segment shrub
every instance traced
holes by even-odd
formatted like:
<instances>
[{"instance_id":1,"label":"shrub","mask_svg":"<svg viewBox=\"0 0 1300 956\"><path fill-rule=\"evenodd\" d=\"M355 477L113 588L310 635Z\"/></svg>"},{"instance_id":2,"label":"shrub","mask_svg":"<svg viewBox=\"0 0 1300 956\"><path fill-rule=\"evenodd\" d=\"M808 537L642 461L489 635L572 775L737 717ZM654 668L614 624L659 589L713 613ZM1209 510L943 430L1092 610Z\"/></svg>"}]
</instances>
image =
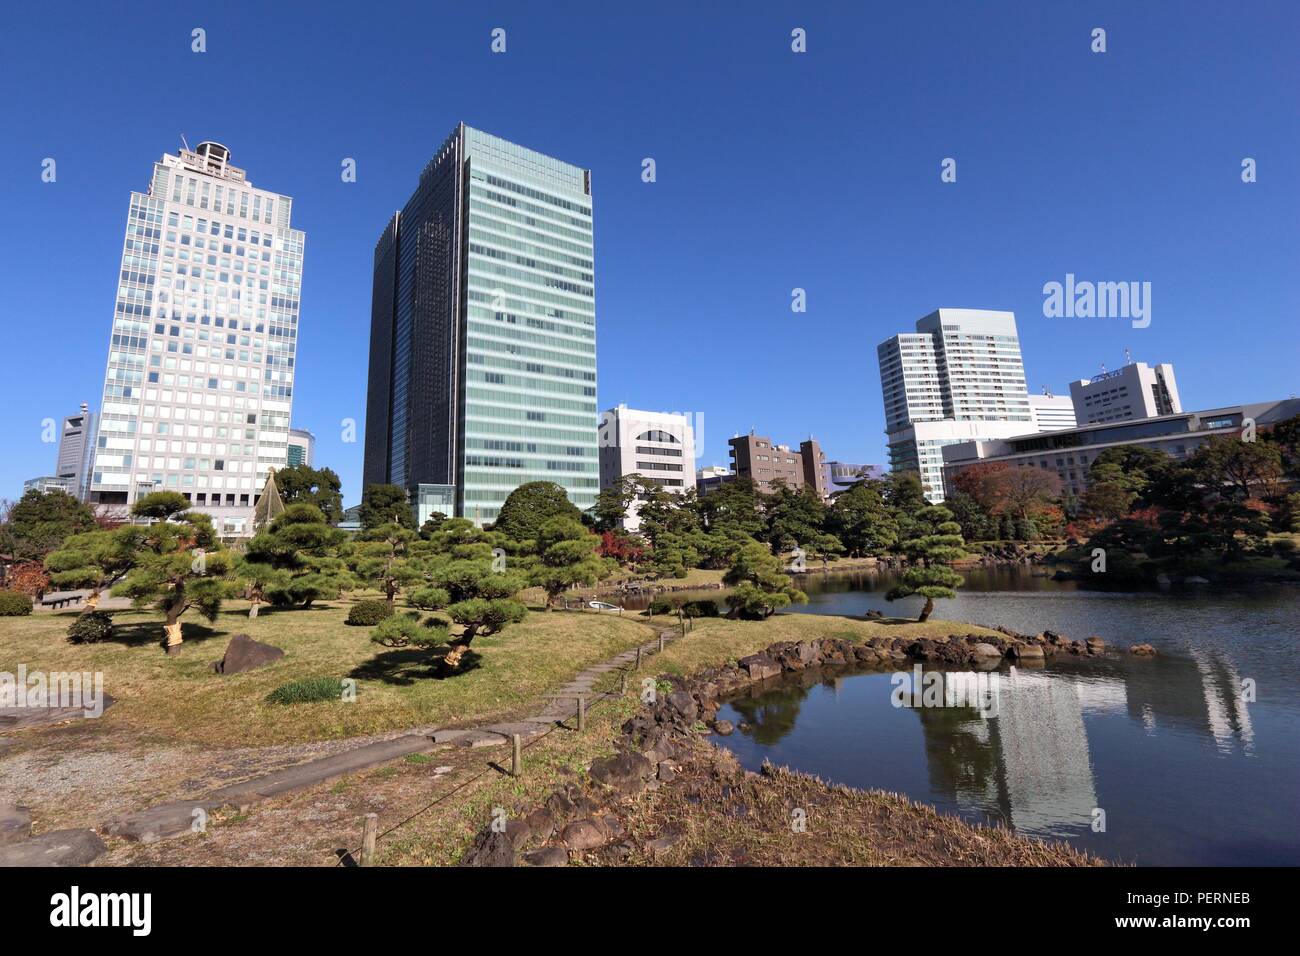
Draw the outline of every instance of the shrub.
<instances>
[{"instance_id":1,"label":"shrub","mask_svg":"<svg viewBox=\"0 0 1300 956\"><path fill-rule=\"evenodd\" d=\"M383 620L371 633L371 641L388 647L399 648L410 645L428 647L445 642L448 636L448 626L446 621L432 617L421 624L416 613L406 615L396 615Z\"/></svg>"},{"instance_id":2,"label":"shrub","mask_svg":"<svg viewBox=\"0 0 1300 956\"><path fill-rule=\"evenodd\" d=\"M288 704L317 702L341 698L342 682L336 678L326 677L312 677L289 682L276 688L266 696L265 702L275 704Z\"/></svg>"},{"instance_id":3,"label":"shrub","mask_svg":"<svg viewBox=\"0 0 1300 956\"><path fill-rule=\"evenodd\" d=\"M349 611L345 623L354 626L374 626L393 616L393 611L385 601L367 600L355 603Z\"/></svg>"},{"instance_id":4,"label":"shrub","mask_svg":"<svg viewBox=\"0 0 1300 956\"><path fill-rule=\"evenodd\" d=\"M410 592L407 597L408 603L413 607L428 610L434 610L444 608L450 603L450 595L446 589L434 587L423 587Z\"/></svg>"},{"instance_id":5,"label":"shrub","mask_svg":"<svg viewBox=\"0 0 1300 956\"><path fill-rule=\"evenodd\" d=\"M657 597L652 599L647 609L649 615L664 614L669 614L675 611L676 607L670 599L665 597Z\"/></svg>"},{"instance_id":6,"label":"shrub","mask_svg":"<svg viewBox=\"0 0 1300 956\"><path fill-rule=\"evenodd\" d=\"M0 591L0 616L23 616L31 614L33 606L32 599L28 595L14 591Z\"/></svg>"},{"instance_id":7,"label":"shrub","mask_svg":"<svg viewBox=\"0 0 1300 956\"><path fill-rule=\"evenodd\" d=\"M101 642L111 638L113 630L113 623L111 615L103 611L94 610L85 612L77 617L68 628L67 633L69 642L76 644Z\"/></svg>"},{"instance_id":8,"label":"shrub","mask_svg":"<svg viewBox=\"0 0 1300 956\"><path fill-rule=\"evenodd\" d=\"M683 614L690 618L711 618L718 617L720 612L717 601L705 599L686 602L682 608Z\"/></svg>"}]
</instances>

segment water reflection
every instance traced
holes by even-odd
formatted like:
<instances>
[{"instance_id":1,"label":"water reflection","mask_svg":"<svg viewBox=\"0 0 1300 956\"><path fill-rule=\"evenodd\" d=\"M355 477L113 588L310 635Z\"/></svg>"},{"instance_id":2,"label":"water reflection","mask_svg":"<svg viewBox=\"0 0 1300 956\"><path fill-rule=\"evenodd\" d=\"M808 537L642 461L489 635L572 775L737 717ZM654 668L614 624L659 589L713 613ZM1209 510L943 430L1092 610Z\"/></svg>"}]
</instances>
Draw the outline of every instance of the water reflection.
<instances>
[{"instance_id":1,"label":"water reflection","mask_svg":"<svg viewBox=\"0 0 1300 956\"><path fill-rule=\"evenodd\" d=\"M925 706L896 708L889 702L894 686L889 674L804 671L730 702L723 714L740 726L738 736L717 739L753 768L766 759L849 785L896 790L974 819L996 820L1032 836L1066 839L1102 855L1145 862L1260 862L1240 854L1251 838L1243 832L1240 847L1218 832L1213 852L1200 852L1194 844L1200 819L1220 830L1238 825L1224 818L1222 799L1242 800L1238 761L1254 755L1255 729L1239 672L1228 654L1207 650L1187 658L1167 656L1141 661L1117 656L1100 659L1058 658L1043 669L1008 668L1001 671L996 711L984 718L975 707ZM930 672L944 683L937 699L953 699L951 684L977 675ZM1296 863L1294 838L1283 837L1273 850ZM1105 809L1107 832L1093 832L1097 809ZM1205 760L1206 744L1228 762Z\"/></svg>"}]
</instances>

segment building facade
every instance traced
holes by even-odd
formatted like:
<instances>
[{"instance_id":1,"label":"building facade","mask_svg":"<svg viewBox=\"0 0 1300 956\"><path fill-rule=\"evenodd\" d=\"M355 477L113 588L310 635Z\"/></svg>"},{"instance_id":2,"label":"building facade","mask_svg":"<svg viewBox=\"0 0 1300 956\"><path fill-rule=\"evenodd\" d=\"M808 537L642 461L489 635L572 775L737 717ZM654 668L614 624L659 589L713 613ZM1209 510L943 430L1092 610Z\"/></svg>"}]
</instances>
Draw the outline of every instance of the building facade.
<instances>
[{"instance_id":1,"label":"building facade","mask_svg":"<svg viewBox=\"0 0 1300 956\"><path fill-rule=\"evenodd\" d=\"M940 309L916 321L916 332L896 335L877 346L891 470L918 470L926 498L934 503L944 500L942 447L947 444L978 439L1010 436L1034 428L1014 313L963 309Z\"/></svg>"},{"instance_id":2,"label":"building facade","mask_svg":"<svg viewBox=\"0 0 1300 956\"><path fill-rule=\"evenodd\" d=\"M72 481L70 493L82 501L87 500L93 464L97 416L89 410L88 404L83 402L78 414L65 417L62 424L57 455L55 476Z\"/></svg>"},{"instance_id":3,"label":"building facade","mask_svg":"<svg viewBox=\"0 0 1300 956\"><path fill-rule=\"evenodd\" d=\"M797 451L786 445L773 443L770 438L751 431L748 435L734 437L728 441L732 476L751 480L759 492L770 493L773 489L773 484L779 481L791 489L800 490L807 486L813 488L822 499L829 495L825 466L825 456L815 439L804 440Z\"/></svg>"},{"instance_id":4,"label":"building facade","mask_svg":"<svg viewBox=\"0 0 1300 956\"><path fill-rule=\"evenodd\" d=\"M885 469L882 465L866 464L856 464L834 461L824 463L823 472L828 493L833 494L846 490L863 480L878 480L884 477Z\"/></svg>"},{"instance_id":5,"label":"building facade","mask_svg":"<svg viewBox=\"0 0 1300 956\"><path fill-rule=\"evenodd\" d=\"M59 476L43 476L25 480L23 484L23 490L24 494L30 491L37 491L44 494L53 491L60 491L75 497L77 492L77 485L73 479Z\"/></svg>"},{"instance_id":6,"label":"building facade","mask_svg":"<svg viewBox=\"0 0 1300 956\"><path fill-rule=\"evenodd\" d=\"M694 473L695 452L694 431L688 416L682 414L642 411L620 405L602 413L598 428L601 489L609 487L626 475L637 474L670 492L680 494L695 486ZM624 521L624 529L631 531L639 530L640 502L633 502Z\"/></svg>"},{"instance_id":7,"label":"building facade","mask_svg":"<svg viewBox=\"0 0 1300 956\"><path fill-rule=\"evenodd\" d=\"M1032 419L1033 431L1040 432L1061 430L1077 427L1077 422L1073 402L1070 396L1057 396L1047 392L1043 394L1030 394L1029 399Z\"/></svg>"},{"instance_id":8,"label":"building facade","mask_svg":"<svg viewBox=\"0 0 1300 956\"><path fill-rule=\"evenodd\" d=\"M1172 364L1164 363L1152 367L1142 363L1130 363L1122 367L1090 379L1083 379L1070 383L1071 398L1077 422L1082 425L1139 419L1178 414L1182 409Z\"/></svg>"},{"instance_id":9,"label":"building facade","mask_svg":"<svg viewBox=\"0 0 1300 956\"><path fill-rule=\"evenodd\" d=\"M511 490L526 482L542 480L558 483L580 510L594 505L600 482L597 440L594 261L590 172L460 124L424 169L415 192L384 229L375 250L365 448L364 484L392 483L406 488L421 523L434 510L484 523L493 521Z\"/></svg>"},{"instance_id":10,"label":"building facade","mask_svg":"<svg viewBox=\"0 0 1300 956\"><path fill-rule=\"evenodd\" d=\"M288 467L294 467L300 465L312 466L314 461L314 450L315 440L313 432L303 429L290 428L289 434L286 461Z\"/></svg>"},{"instance_id":11,"label":"building facade","mask_svg":"<svg viewBox=\"0 0 1300 956\"><path fill-rule=\"evenodd\" d=\"M122 506L155 489L182 493L196 509L210 513L220 534L249 534L252 511L268 470L285 465L293 389L305 234L291 227L291 197L251 186L244 171L230 164L230 151L219 143L205 142L156 162L148 191L131 194L89 496L93 504Z\"/></svg>"},{"instance_id":12,"label":"building facade","mask_svg":"<svg viewBox=\"0 0 1300 956\"><path fill-rule=\"evenodd\" d=\"M950 492L956 474L979 463L996 462L1037 468L1057 474L1067 495L1080 496L1087 490L1089 469L1099 454L1108 448L1135 445L1157 450L1179 459L1186 458L1213 436L1240 436L1245 419L1252 419L1260 431L1265 431L1277 423L1300 413L1300 398L1280 401L1248 404L1139 420L1092 424L1054 432L1021 435L999 440L981 440L947 446L943 449L945 481Z\"/></svg>"}]
</instances>

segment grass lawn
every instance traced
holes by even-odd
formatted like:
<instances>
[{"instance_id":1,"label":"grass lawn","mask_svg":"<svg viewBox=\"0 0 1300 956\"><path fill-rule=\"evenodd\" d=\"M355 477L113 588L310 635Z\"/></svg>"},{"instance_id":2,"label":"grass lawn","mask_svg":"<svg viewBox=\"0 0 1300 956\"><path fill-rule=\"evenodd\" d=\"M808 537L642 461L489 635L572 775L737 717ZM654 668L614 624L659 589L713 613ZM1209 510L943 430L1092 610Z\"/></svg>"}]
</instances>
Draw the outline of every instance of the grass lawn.
<instances>
[{"instance_id":1,"label":"grass lawn","mask_svg":"<svg viewBox=\"0 0 1300 956\"><path fill-rule=\"evenodd\" d=\"M911 619L891 618L869 621L826 615L782 612L762 621L743 621L722 619L698 619L684 640L666 647L662 658L656 658L652 666L661 671L685 675L709 666L719 665L757 652L776 642L836 638L863 641L876 637L897 638L945 637L950 634L997 634L990 629L970 624L932 619L922 624Z\"/></svg>"},{"instance_id":2,"label":"grass lawn","mask_svg":"<svg viewBox=\"0 0 1300 956\"><path fill-rule=\"evenodd\" d=\"M132 611L114 612L117 629L113 641L88 645L69 644L64 633L75 611L0 619L0 670L14 673L20 663L30 671L102 671L105 689L116 701L100 720L87 722L104 734L124 730L213 746L257 746L349 737L422 726L450 726L461 722L505 715L583 670L649 638L652 632L630 616L530 612L525 621L473 642L479 665L449 680L433 678L429 652L417 649L388 649L369 641L370 628L343 624L350 603L339 601L305 610L262 609L258 619L248 620L244 602L229 602L213 626L191 612L185 616L185 642L179 655L169 657L158 647L162 634L160 614ZM356 679L356 700L283 705L265 704L265 695L287 681L316 676ZM285 657L268 666L228 677L214 673L211 666L222 658L229 638L238 632L285 650Z\"/></svg>"}]
</instances>

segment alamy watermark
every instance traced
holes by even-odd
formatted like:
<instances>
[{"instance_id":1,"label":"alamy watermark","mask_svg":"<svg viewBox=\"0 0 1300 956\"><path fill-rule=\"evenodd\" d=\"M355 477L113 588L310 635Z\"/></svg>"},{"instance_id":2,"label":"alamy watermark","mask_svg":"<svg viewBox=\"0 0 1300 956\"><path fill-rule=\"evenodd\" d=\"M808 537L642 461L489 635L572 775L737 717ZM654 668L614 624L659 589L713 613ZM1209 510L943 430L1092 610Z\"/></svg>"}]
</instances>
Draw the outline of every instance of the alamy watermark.
<instances>
[{"instance_id":1,"label":"alamy watermark","mask_svg":"<svg viewBox=\"0 0 1300 956\"><path fill-rule=\"evenodd\" d=\"M1049 318L1129 318L1133 328L1147 328L1151 322L1151 281L1108 282L1076 281L1074 273L1067 273L1064 282L1050 281L1043 286L1044 301L1043 314Z\"/></svg>"},{"instance_id":2,"label":"alamy watermark","mask_svg":"<svg viewBox=\"0 0 1300 956\"><path fill-rule=\"evenodd\" d=\"M993 718L998 715L1000 699L1000 679L998 673L925 671L918 663L911 672L899 671L891 676L891 702L895 708L974 708L982 719Z\"/></svg>"},{"instance_id":3,"label":"alamy watermark","mask_svg":"<svg viewBox=\"0 0 1300 956\"><path fill-rule=\"evenodd\" d=\"M98 718L104 711L103 672L58 672L28 671L26 664L19 664L16 674L0 670L0 708L30 708L35 709L80 708L88 718Z\"/></svg>"}]
</instances>

